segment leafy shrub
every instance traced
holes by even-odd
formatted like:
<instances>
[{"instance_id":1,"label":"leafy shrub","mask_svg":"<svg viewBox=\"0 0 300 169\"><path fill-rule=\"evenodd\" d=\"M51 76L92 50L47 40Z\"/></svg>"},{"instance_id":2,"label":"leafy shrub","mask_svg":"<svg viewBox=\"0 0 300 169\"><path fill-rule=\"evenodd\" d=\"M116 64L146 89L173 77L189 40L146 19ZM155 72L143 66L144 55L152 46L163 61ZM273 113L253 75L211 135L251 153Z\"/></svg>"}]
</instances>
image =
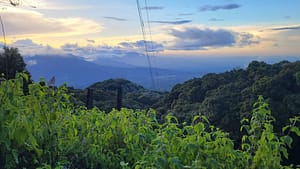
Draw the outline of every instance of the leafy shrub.
<instances>
[{"instance_id":1,"label":"leafy shrub","mask_svg":"<svg viewBox=\"0 0 300 169\"><path fill-rule=\"evenodd\" d=\"M41 169L56 168L150 168L169 168L173 169L180 168L284 168L281 164L282 155L287 158L286 146L290 146L292 139L288 136L278 136L274 133L272 124L273 120L268 106L261 97L256 103L251 120L243 120L247 134L243 138L242 149L235 149L233 141L229 138L228 134L210 124L205 116L195 116L190 124L179 124L177 119L170 115L166 116L166 122L161 124L156 120L156 114L154 110L142 111L137 111L126 109L120 111L114 110L107 114L97 109L88 110L84 107L76 107L70 100L70 95L66 94L66 86L61 86L57 88L49 88L36 83L29 85L29 91L27 95L23 95L22 86L23 80L27 75L18 74L16 79L0 82L0 93L0 168L37 168ZM299 129L294 125L300 118L294 118L291 125L283 129L286 133L293 132L299 135Z\"/></svg>"}]
</instances>

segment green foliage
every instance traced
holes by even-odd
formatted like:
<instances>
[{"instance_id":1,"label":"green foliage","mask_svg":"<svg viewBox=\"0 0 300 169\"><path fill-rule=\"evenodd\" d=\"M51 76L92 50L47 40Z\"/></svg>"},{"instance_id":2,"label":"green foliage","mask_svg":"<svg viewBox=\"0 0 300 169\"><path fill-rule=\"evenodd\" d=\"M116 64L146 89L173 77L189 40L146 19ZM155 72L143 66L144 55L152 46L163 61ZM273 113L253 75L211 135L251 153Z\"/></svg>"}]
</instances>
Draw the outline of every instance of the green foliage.
<instances>
[{"instance_id":1,"label":"green foliage","mask_svg":"<svg viewBox=\"0 0 300 169\"><path fill-rule=\"evenodd\" d=\"M1 95L0 117L1 123L1 157L5 156L4 164L5 168L20 168L17 166L32 166L32 164L39 164L40 159L48 159L48 164L53 164L58 156L56 148L57 148L57 141L59 137L59 133L63 132L63 123L67 120L63 119L68 117L67 115L71 113L70 104L68 101L69 96L65 94L66 87L62 86L55 91L47 88L36 83L29 85L29 95L24 95L22 88L24 78L18 74L16 79L2 82L1 83L0 91Z\"/></svg>"},{"instance_id":2,"label":"green foliage","mask_svg":"<svg viewBox=\"0 0 300 169\"><path fill-rule=\"evenodd\" d=\"M291 145L293 139L288 136L279 137L273 132L272 119L267 104L260 98L253 111L253 115L246 128L247 134L243 143L243 149L235 149L234 144L227 133L212 125L205 116L194 116L190 123L180 123L177 118L168 114L164 123L158 123L155 110L137 111L126 109L120 111L114 110L107 114L96 108L88 110L84 107L74 106L70 100L70 95L66 94L66 87L50 88L34 83L29 85L29 93L25 96L22 90L23 76L18 74L16 79L0 82L0 89L0 163L0 167L5 169L18 168L60 169L65 168L133 168L137 169L146 168L166 168L170 169L193 168L281 168L281 153L287 158L286 145ZM295 125L300 118L293 118L289 127L284 128L284 132L293 132L297 134L300 130Z\"/></svg>"},{"instance_id":3,"label":"green foliage","mask_svg":"<svg viewBox=\"0 0 300 169\"><path fill-rule=\"evenodd\" d=\"M272 123L276 120L271 116L271 112L268 104L264 101L262 96L260 96L257 102L254 104L254 108L250 122L246 119L242 119L242 123L246 123L240 128L246 130L247 134L243 136L242 141L242 149L249 153L249 163L251 164L251 168L283 168L282 164L282 156L288 160L288 155L286 147L287 146L291 147L292 139L291 137L287 135L279 137L274 133ZM294 128L298 129L297 127Z\"/></svg>"},{"instance_id":4,"label":"green foliage","mask_svg":"<svg viewBox=\"0 0 300 169\"><path fill-rule=\"evenodd\" d=\"M242 137L240 130L240 121L244 118L250 118L252 115L252 106L256 101L258 96L261 94L270 105L269 108L275 118L273 130L277 133L281 133L281 128L289 124L289 118L296 116L300 116L300 61L294 62L283 61L272 65L262 62L252 61L246 69L238 69L218 74L207 74L200 78L196 78L177 85L153 108L158 111L159 119L163 119L168 113L172 113L181 122L191 122L192 117L198 114L202 114L206 116L212 124L230 133L230 137L235 141L235 146L240 146ZM291 162L300 164L299 155L300 157L300 139L292 135L295 142L291 145L295 150L287 161L287 164ZM300 127L299 123L295 126Z\"/></svg>"}]
</instances>

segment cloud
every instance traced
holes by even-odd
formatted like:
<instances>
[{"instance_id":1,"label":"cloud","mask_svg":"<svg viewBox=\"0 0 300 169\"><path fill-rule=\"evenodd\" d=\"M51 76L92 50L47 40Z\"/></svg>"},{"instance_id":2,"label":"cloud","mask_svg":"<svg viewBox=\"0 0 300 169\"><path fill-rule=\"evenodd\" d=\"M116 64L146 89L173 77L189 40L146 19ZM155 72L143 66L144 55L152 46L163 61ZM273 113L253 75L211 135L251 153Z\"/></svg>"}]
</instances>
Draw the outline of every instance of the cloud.
<instances>
[{"instance_id":1,"label":"cloud","mask_svg":"<svg viewBox=\"0 0 300 169\"><path fill-rule=\"evenodd\" d=\"M109 48L106 48L102 46L94 46L90 45L84 46L80 46L76 43L66 43L60 47L62 51L66 52L67 53L76 55L81 56L88 55L88 56L101 53L102 50L109 50Z\"/></svg>"},{"instance_id":2,"label":"cloud","mask_svg":"<svg viewBox=\"0 0 300 169\"><path fill-rule=\"evenodd\" d=\"M105 57L112 57L119 54L119 49L108 46L102 45L104 46L94 46L90 45L84 46L80 46L77 44L76 43L72 44L73 43L68 43L63 45L59 48L66 54L70 54L78 56L83 58L88 61L92 61L98 59L96 58Z\"/></svg>"},{"instance_id":3,"label":"cloud","mask_svg":"<svg viewBox=\"0 0 300 169\"><path fill-rule=\"evenodd\" d=\"M229 10L236 9L242 6L238 5L239 4L228 4L226 5L208 5L200 7L199 10L201 12L210 11L225 10Z\"/></svg>"},{"instance_id":4,"label":"cloud","mask_svg":"<svg viewBox=\"0 0 300 169\"><path fill-rule=\"evenodd\" d=\"M101 45L96 45L93 43L89 43L88 45L82 46L75 43L67 43L58 48L51 47L50 45L45 45L36 43L30 39L21 39L16 41L8 45L10 46L18 48L20 52L23 56L28 57L38 55L57 55L62 56L73 55L81 57L89 61L97 60L99 58L107 58L116 57L120 58L132 54L130 53L134 53L137 55L144 55L145 51L145 45L146 43L148 52L160 52L164 50L164 46L162 44L155 42L140 40L132 42L122 42L115 46ZM94 41L92 40L86 39L89 41Z\"/></svg>"},{"instance_id":5,"label":"cloud","mask_svg":"<svg viewBox=\"0 0 300 169\"><path fill-rule=\"evenodd\" d=\"M153 23L166 24L179 25L189 23L193 21L191 20L181 20L177 21L150 21Z\"/></svg>"},{"instance_id":6,"label":"cloud","mask_svg":"<svg viewBox=\"0 0 300 169\"><path fill-rule=\"evenodd\" d=\"M43 0L33 1L27 2L30 0L26 0L24 5L23 3L20 5L27 7L35 7L39 10L57 11L64 11L73 10L71 11L80 10L84 10L82 9L88 10L94 8L95 6L89 3L80 4L74 3L69 3L67 6L64 2L60 1L53 1Z\"/></svg>"},{"instance_id":7,"label":"cloud","mask_svg":"<svg viewBox=\"0 0 300 169\"><path fill-rule=\"evenodd\" d=\"M129 21L127 19L116 17L112 17L106 16L102 18L118 21Z\"/></svg>"},{"instance_id":8,"label":"cloud","mask_svg":"<svg viewBox=\"0 0 300 169\"><path fill-rule=\"evenodd\" d=\"M283 27L273 28L272 30L276 31L287 30L300 30L300 26L285 26L287 27Z\"/></svg>"},{"instance_id":9,"label":"cloud","mask_svg":"<svg viewBox=\"0 0 300 169\"><path fill-rule=\"evenodd\" d=\"M62 52L48 45L44 45L35 43L30 39L20 39L22 40L18 40L12 43L11 46L15 47L19 49L21 54L24 56L33 56L39 54L61 54Z\"/></svg>"},{"instance_id":10,"label":"cloud","mask_svg":"<svg viewBox=\"0 0 300 169\"><path fill-rule=\"evenodd\" d=\"M148 7L144 7L141 9L146 10L162 10L165 8L161 6L146 6Z\"/></svg>"},{"instance_id":11,"label":"cloud","mask_svg":"<svg viewBox=\"0 0 300 169\"><path fill-rule=\"evenodd\" d=\"M43 45L39 45L33 42L32 40L28 39L23 39L15 41L12 45L14 46L21 47L28 47L35 46L33 47L41 46Z\"/></svg>"},{"instance_id":12,"label":"cloud","mask_svg":"<svg viewBox=\"0 0 300 169\"><path fill-rule=\"evenodd\" d=\"M174 44L172 44L170 48L176 50L206 50L210 48L215 48L235 46L241 47L245 46L259 43L259 41L258 40L254 40L255 38L252 34L246 33L240 33L222 29L218 29L216 30L207 28L203 29L198 28L194 27L190 27L182 30L180 30L172 29L170 33L169 34L175 38Z\"/></svg>"},{"instance_id":13,"label":"cloud","mask_svg":"<svg viewBox=\"0 0 300 169\"><path fill-rule=\"evenodd\" d=\"M90 43L94 44L96 41L91 39L86 39L87 42Z\"/></svg>"},{"instance_id":14,"label":"cloud","mask_svg":"<svg viewBox=\"0 0 300 169\"><path fill-rule=\"evenodd\" d=\"M138 40L140 41L132 42L123 42L119 43L119 46L123 49L129 50L132 51L145 51L145 45L146 43L147 47L148 52L159 52L164 50L164 46L161 44L156 42L150 41Z\"/></svg>"},{"instance_id":15,"label":"cloud","mask_svg":"<svg viewBox=\"0 0 300 169\"><path fill-rule=\"evenodd\" d=\"M181 13L177 15L181 16L190 16L195 14L192 13Z\"/></svg>"},{"instance_id":16,"label":"cloud","mask_svg":"<svg viewBox=\"0 0 300 169\"><path fill-rule=\"evenodd\" d=\"M2 13L2 18L4 22L4 25L7 31L6 32L7 35L38 35L39 37L44 36L46 37L51 36L65 36L78 35L82 35L101 32L103 28L102 25L92 20L87 19L78 17L62 18L47 17L40 13L21 9L16 10L12 10L9 8Z\"/></svg>"},{"instance_id":17,"label":"cloud","mask_svg":"<svg viewBox=\"0 0 300 169\"><path fill-rule=\"evenodd\" d=\"M37 60L31 59L27 61L26 60L26 64L29 66L32 66L37 64Z\"/></svg>"},{"instance_id":18,"label":"cloud","mask_svg":"<svg viewBox=\"0 0 300 169\"><path fill-rule=\"evenodd\" d=\"M255 44L259 44L260 43L260 39L259 37L255 37L253 34L242 32L244 33L235 33L236 37L236 40L237 46L241 47L248 46Z\"/></svg>"},{"instance_id":19,"label":"cloud","mask_svg":"<svg viewBox=\"0 0 300 169\"><path fill-rule=\"evenodd\" d=\"M211 18L210 17L209 21L217 22L218 21L224 21L224 19Z\"/></svg>"},{"instance_id":20,"label":"cloud","mask_svg":"<svg viewBox=\"0 0 300 169\"><path fill-rule=\"evenodd\" d=\"M217 47L232 46L235 42L235 38L232 32L231 32L224 30L201 29L195 28L187 28L184 30L174 30L176 29L171 30L170 35L174 36L176 38L175 40L175 44L173 47L174 49L185 50L195 50L202 49L202 50L208 47Z\"/></svg>"},{"instance_id":21,"label":"cloud","mask_svg":"<svg viewBox=\"0 0 300 169\"><path fill-rule=\"evenodd\" d=\"M145 43L146 43L148 51L149 52L159 52L164 50L164 46L163 45L156 42L145 41L143 40L138 40L140 41L132 42L122 42L120 43L116 46L110 46L104 45L94 46L90 45L84 46L80 46L77 44L66 44L62 46L61 45L61 49L64 53L69 54L71 54L82 57L89 61L98 60L96 59L100 58L123 57L131 53L143 54L145 51Z\"/></svg>"}]
</instances>

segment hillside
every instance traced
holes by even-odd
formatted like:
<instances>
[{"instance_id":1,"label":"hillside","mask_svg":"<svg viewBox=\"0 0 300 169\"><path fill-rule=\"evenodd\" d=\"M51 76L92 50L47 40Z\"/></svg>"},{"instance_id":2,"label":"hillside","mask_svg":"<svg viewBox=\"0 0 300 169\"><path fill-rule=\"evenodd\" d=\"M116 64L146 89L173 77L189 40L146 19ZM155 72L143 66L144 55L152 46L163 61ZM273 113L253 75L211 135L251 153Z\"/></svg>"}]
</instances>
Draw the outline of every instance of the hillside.
<instances>
[{"instance_id":1,"label":"hillside","mask_svg":"<svg viewBox=\"0 0 300 169\"><path fill-rule=\"evenodd\" d=\"M177 117L180 122L185 122L190 123L194 116L199 115L205 115L212 124L230 133L230 136L239 144L241 138L240 127L240 120L243 118L250 118L253 106L259 95L262 95L270 106L273 115L276 119L274 126L276 132L281 133L281 128L289 123L289 118L300 115L300 62L292 62L284 61L274 64L268 64L264 62L252 61L246 69L237 69L219 74L211 73L199 78L192 79L181 84L177 84L169 93L156 92L148 90L127 80L121 79L108 80L88 86L94 90L94 97L93 102L99 109L107 112L116 107L117 99L117 90L120 85L123 89L123 107L134 109L146 109L153 108L157 110L157 114L159 121L164 121L166 115L170 113ZM87 89L83 90L72 90L83 106L86 101ZM293 149L294 152L300 152L300 146ZM296 156L292 156L290 160L296 163ZM300 140L295 140L294 145L298 144Z\"/></svg>"},{"instance_id":2,"label":"hillside","mask_svg":"<svg viewBox=\"0 0 300 169\"><path fill-rule=\"evenodd\" d=\"M78 89L70 88L70 93L74 93L74 96L77 100L77 104L81 105L85 105L87 98L88 88L93 89L93 105L106 112L110 112L114 108L116 108L117 102L117 91L120 86L122 89L122 107L133 109L148 109L167 93L162 92L152 91L145 88L137 84L124 79L110 79L104 81L95 83L83 90Z\"/></svg>"},{"instance_id":3,"label":"hillside","mask_svg":"<svg viewBox=\"0 0 300 169\"><path fill-rule=\"evenodd\" d=\"M94 105L105 111L109 111L116 106L117 87L122 86L123 92L123 106L128 108L141 109L155 108L162 117L168 112L174 114L181 121L190 121L193 116L199 114L203 114L209 117L210 121L218 126L228 131L237 131L239 128L239 124L231 123L231 121L240 121L241 118L250 116L253 104L259 95L263 96L271 106L270 108L278 120L276 127L280 127L288 121L288 117L299 115L300 109L300 80L299 76L300 68L300 62L291 62L285 61L275 64L267 64L263 62L252 61L246 69L237 69L219 74L211 73L199 78L195 78L175 86L171 92L158 92L149 90L137 84L124 79L111 79L95 83L83 90L71 88L71 92L75 93L75 97L79 99L82 105L86 103L87 88L94 89Z\"/></svg>"},{"instance_id":4,"label":"hillside","mask_svg":"<svg viewBox=\"0 0 300 169\"><path fill-rule=\"evenodd\" d=\"M176 114L182 121L190 119L187 114L194 112L194 114L203 113L209 117L213 121L218 121L221 125L230 119L240 119L240 117L248 116L255 100L257 99L258 95L262 95L272 106L271 109L276 112L291 112L288 114L297 114L300 109L299 105L300 87L300 62L295 62L291 63L286 61L271 65L263 62L252 61L246 69L236 69L224 73L216 74L212 73L206 75L201 78L195 78L184 83L176 85L168 95L160 102L164 103L157 108ZM215 115L222 115L223 119L217 119ZM235 115L231 114L234 112L240 112ZM226 116L229 114L233 116L230 118ZM181 112L180 114L176 112Z\"/></svg>"},{"instance_id":5,"label":"hillside","mask_svg":"<svg viewBox=\"0 0 300 169\"><path fill-rule=\"evenodd\" d=\"M269 104L273 115L276 119L274 129L279 133L284 125L288 124L289 118L300 115L300 61L294 62L283 61L279 63L271 65L263 62L252 61L246 69L236 69L224 73L216 74L208 74L200 78L195 78L184 83L176 85L169 94L166 95L155 107L163 118L168 112L174 115L182 122L190 122L193 116L200 114L207 116L211 123L230 133L232 138L238 141L241 137L239 132L240 126L240 120L244 117L250 117L253 106L259 95L262 95ZM300 146L292 151L300 152ZM299 141L293 144L299 144Z\"/></svg>"},{"instance_id":6,"label":"hillside","mask_svg":"<svg viewBox=\"0 0 300 169\"><path fill-rule=\"evenodd\" d=\"M128 64L107 59L98 60L97 62L90 62L85 60L81 57L76 56L72 55L37 55L32 57L25 57L25 61L27 64L27 68L31 73L33 80L38 81L42 77L48 80L55 76L56 78L56 85L60 85L66 83L70 86L83 89L94 83L105 80L112 79L120 78L127 79L138 84L143 86L149 89L153 89L150 75L148 67L144 67L133 65ZM201 75L198 73L191 73L183 71L177 70L172 70L157 68L153 68L152 71L155 76L154 81L159 81L155 87L156 90L167 91L171 89L174 85L178 83L183 82L193 77Z\"/></svg>"},{"instance_id":7,"label":"hillside","mask_svg":"<svg viewBox=\"0 0 300 169\"><path fill-rule=\"evenodd\" d=\"M205 116L195 116L192 123L178 123L177 118L173 116L167 116L165 122L160 123L156 118L156 112L152 110L132 110L126 109L116 110L106 113L98 109L89 110L84 107L79 107L69 100L70 96L66 92L66 86L51 88L34 82L29 85L29 92L24 95L22 84L26 75L0 82L0 112L2 112L0 120L0 169L31 168L43 169L54 168L87 168L91 169L102 168L122 169L137 168L159 168L166 169L199 168L225 169L232 168L293 168L300 167L289 163L285 163L285 159L294 155L286 151L294 139L289 136L292 132L300 136L300 129L293 125L285 127L287 134L277 135L273 130L273 125L269 119L273 118L262 96L257 100L253 115L242 125L250 130L244 133L241 147L234 147L236 141L231 139L227 133L210 124ZM126 86L127 82L123 80L116 80ZM295 118L291 123L296 124L300 119Z\"/></svg>"}]
</instances>

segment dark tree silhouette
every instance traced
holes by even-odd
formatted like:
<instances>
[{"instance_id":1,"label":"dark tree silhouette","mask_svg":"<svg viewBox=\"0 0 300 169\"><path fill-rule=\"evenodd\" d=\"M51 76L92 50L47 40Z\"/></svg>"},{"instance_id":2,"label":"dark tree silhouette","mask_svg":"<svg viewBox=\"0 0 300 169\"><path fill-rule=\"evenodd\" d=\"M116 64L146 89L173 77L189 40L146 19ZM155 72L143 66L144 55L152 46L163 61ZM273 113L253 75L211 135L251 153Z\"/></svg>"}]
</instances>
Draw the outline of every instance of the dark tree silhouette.
<instances>
[{"instance_id":1,"label":"dark tree silhouette","mask_svg":"<svg viewBox=\"0 0 300 169\"><path fill-rule=\"evenodd\" d=\"M5 47L3 48L3 52L0 53L0 81L7 80L15 78L16 74L22 72L27 74L28 76L28 80L24 79L23 86L23 91L25 95L28 94L29 91L28 86L32 82L30 73L27 71L25 62L24 62L23 58L19 52L17 48L13 48Z\"/></svg>"},{"instance_id":2,"label":"dark tree silhouette","mask_svg":"<svg viewBox=\"0 0 300 169\"><path fill-rule=\"evenodd\" d=\"M17 48L14 48L4 47L4 50L1 54L0 52L0 74L4 74L6 79L10 79L15 78L16 73L20 72L24 72L28 73L28 71L26 69L26 65L22 57Z\"/></svg>"}]
</instances>

